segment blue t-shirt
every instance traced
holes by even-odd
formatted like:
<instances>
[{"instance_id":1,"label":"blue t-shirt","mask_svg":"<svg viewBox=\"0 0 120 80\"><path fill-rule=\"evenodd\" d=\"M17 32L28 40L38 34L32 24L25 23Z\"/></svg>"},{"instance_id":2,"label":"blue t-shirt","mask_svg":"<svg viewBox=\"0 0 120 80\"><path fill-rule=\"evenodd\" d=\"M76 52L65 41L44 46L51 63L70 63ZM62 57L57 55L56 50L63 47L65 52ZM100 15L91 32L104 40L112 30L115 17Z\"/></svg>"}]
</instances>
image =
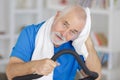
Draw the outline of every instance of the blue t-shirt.
<instances>
[{"instance_id":1,"label":"blue t-shirt","mask_svg":"<svg viewBox=\"0 0 120 80\"><path fill-rule=\"evenodd\" d=\"M25 62L27 62L31 61L31 59L35 46L35 41L36 35L38 31L42 24L44 24L44 22L41 23L36 25L33 24L33 25L26 26L22 31L17 41L15 46L14 46L11 54L11 58L13 56L19 58ZM81 68L78 64L76 60L73 56L69 54L64 54L66 55L61 55L57 60L60 64L60 66L58 66L54 69L53 80L74 80L76 73L77 69L81 69ZM54 47L54 50L55 54L61 50L65 49L69 49L74 50L73 46L71 44L72 42L70 41L66 43L65 43L58 47ZM79 56L83 59L84 61L83 57L84 56Z\"/></svg>"}]
</instances>

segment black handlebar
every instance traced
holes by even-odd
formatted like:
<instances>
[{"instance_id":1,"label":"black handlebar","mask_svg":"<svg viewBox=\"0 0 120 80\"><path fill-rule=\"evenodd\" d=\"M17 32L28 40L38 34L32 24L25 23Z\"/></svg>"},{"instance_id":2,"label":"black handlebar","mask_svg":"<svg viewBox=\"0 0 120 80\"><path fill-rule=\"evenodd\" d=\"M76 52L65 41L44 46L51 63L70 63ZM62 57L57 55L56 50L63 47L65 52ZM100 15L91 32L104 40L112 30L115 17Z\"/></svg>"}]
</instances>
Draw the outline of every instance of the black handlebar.
<instances>
[{"instance_id":1,"label":"black handlebar","mask_svg":"<svg viewBox=\"0 0 120 80\"><path fill-rule=\"evenodd\" d=\"M66 50L62 50L55 54L51 59L54 61L56 61L56 59L60 56L64 54L70 54L74 56L78 62L78 63L81 67L85 73L86 75L87 73L88 77L81 79L78 80L95 80L98 76L99 75L95 72L89 71L89 70L86 66L85 64L76 52L71 50L65 49ZM30 80L39 78L43 76L44 75L33 74L29 74L27 75L14 77L13 80Z\"/></svg>"}]
</instances>

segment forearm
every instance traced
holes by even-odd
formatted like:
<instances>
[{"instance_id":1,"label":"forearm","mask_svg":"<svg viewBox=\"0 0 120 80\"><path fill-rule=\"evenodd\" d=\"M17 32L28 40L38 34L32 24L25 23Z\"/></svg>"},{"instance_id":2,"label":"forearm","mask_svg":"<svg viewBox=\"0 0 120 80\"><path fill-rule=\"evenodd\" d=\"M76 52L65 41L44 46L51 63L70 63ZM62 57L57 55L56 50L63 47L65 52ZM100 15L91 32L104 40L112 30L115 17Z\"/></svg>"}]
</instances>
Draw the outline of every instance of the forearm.
<instances>
[{"instance_id":1,"label":"forearm","mask_svg":"<svg viewBox=\"0 0 120 80\"><path fill-rule=\"evenodd\" d=\"M41 75L47 75L51 73L58 64L58 63L53 61L53 60L46 58L44 59L31 61L26 63L21 60L18 58L13 57L11 58L6 70L8 79L11 80L13 80L11 79L17 76L19 76L35 73Z\"/></svg>"},{"instance_id":2,"label":"forearm","mask_svg":"<svg viewBox=\"0 0 120 80\"><path fill-rule=\"evenodd\" d=\"M87 59L86 62L87 67L92 71L96 72L100 75L99 76L96 80L100 80L101 78L101 66L100 61L97 55L96 50L95 50L92 42L90 38L90 36L86 42L87 49L89 54Z\"/></svg>"},{"instance_id":3,"label":"forearm","mask_svg":"<svg viewBox=\"0 0 120 80\"><path fill-rule=\"evenodd\" d=\"M32 68L34 64L34 62L30 62L26 63L20 62L22 63L12 63L8 64L6 71L7 72L7 76L9 80L12 80L13 77L18 76L29 74L33 73L33 69L32 71L33 68Z\"/></svg>"}]
</instances>

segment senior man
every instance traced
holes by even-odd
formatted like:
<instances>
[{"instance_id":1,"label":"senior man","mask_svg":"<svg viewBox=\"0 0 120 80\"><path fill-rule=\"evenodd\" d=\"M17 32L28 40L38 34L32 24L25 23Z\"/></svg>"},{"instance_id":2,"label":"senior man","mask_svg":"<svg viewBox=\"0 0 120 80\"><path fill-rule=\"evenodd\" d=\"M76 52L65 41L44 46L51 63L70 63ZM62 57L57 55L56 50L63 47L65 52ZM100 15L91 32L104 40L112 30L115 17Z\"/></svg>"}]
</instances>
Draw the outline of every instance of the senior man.
<instances>
[{"instance_id":1,"label":"senior man","mask_svg":"<svg viewBox=\"0 0 120 80\"><path fill-rule=\"evenodd\" d=\"M81 68L78 64L74 57L70 55L66 55L62 56L55 62L50 59L51 57L59 51L65 49L70 49L76 51L85 62L85 63L90 70L99 73L99 77L95 80L100 80L101 76L101 66L100 62L93 45L89 35L91 25L90 12L88 8L84 8L78 5L73 5L75 6L70 6L62 10L57 12L56 15L47 20L36 25L30 25L23 29L18 39L16 44L13 49L11 54L9 63L6 70L7 74L9 80L13 80L11 79L16 76L20 76L35 73L40 75L44 75L44 76L36 80L74 80L77 70L78 69L80 69L83 76L88 76L86 75L85 75Z\"/></svg>"}]
</instances>

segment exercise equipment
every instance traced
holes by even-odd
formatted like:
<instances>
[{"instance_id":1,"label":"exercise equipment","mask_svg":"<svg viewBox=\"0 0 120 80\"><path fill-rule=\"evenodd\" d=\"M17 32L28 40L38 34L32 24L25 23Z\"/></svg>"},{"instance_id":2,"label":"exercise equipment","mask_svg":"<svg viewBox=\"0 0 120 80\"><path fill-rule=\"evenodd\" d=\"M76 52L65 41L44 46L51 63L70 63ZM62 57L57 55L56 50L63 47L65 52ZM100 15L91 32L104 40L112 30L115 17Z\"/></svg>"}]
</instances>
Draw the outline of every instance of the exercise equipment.
<instances>
[{"instance_id":1,"label":"exercise equipment","mask_svg":"<svg viewBox=\"0 0 120 80\"><path fill-rule=\"evenodd\" d=\"M76 52L68 49L64 49L66 50L62 50L55 54L51 59L54 61L56 61L58 57L64 54L69 54L73 55L78 62L78 63L81 67L86 75L87 75L89 76L82 79L78 79L81 80L95 80L98 76L99 75L95 72L90 71L86 66L85 64L80 57ZM14 77L12 80L30 80L39 78L43 76L44 75L33 74L29 74L27 75Z\"/></svg>"}]
</instances>

